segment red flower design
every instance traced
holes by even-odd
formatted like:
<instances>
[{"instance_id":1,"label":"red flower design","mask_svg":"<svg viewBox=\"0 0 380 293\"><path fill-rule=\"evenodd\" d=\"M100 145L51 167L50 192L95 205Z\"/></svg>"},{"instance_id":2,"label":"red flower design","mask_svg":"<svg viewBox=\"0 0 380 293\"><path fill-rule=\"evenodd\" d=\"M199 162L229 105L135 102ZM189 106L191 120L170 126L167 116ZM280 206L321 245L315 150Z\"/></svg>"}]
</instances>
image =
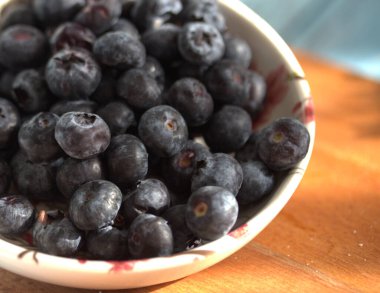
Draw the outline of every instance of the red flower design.
<instances>
[{"instance_id":1,"label":"red flower design","mask_svg":"<svg viewBox=\"0 0 380 293\"><path fill-rule=\"evenodd\" d=\"M112 266L109 272L113 272L115 273L125 271L129 271L133 270L134 267L137 262L138 261L108 261Z\"/></svg>"},{"instance_id":2,"label":"red flower design","mask_svg":"<svg viewBox=\"0 0 380 293\"><path fill-rule=\"evenodd\" d=\"M248 224L243 224L243 225L236 229L230 232L228 235L236 239L238 239L242 237L247 234L248 230L249 230L248 228Z\"/></svg>"},{"instance_id":3,"label":"red flower design","mask_svg":"<svg viewBox=\"0 0 380 293\"><path fill-rule=\"evenodd\" d=\"M297 118L301 121L306 124L310 122L315 120L314 111L314 106L312 98L311 97L301 101L297 102L294 106L292 110L292 112L295 116Z\"/></svg>"}]
</instances>

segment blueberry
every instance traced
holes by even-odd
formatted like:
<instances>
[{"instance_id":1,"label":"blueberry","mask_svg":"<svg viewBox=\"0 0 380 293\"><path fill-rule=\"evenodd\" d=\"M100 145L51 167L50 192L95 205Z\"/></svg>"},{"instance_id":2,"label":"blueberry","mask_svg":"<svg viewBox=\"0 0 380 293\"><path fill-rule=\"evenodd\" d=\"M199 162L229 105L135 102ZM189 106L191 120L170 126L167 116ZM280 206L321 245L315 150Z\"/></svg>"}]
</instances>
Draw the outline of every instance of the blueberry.
<instances>
[{"instance_id":1,"label":"blueberry","mask_svg":"<svg viewBox=\"0 0 380 293\"><path fill-rule=\"evenodd\" d=\"M124 215L127 221L132 222L139 214L146 213L157 215L159 215L164 211L170 206L170 198L168 190L164 183L159 180L155 179L147 179L138 183L136 189L133 190L126 195L126 199L124 203Z\"/></svg>"},{"instance_id":2,"label":"blueberry","mask_svg":"<svg viewBox=\"0 0 380 293\"><path fill-rule=\"evenodd\" d=\"M213 112L214 108L214 103L212 98L203 84L197 80L192 78L185 78L177 81L173 84L169 91L167 95L167 100L168 104L175 108L182 114L186 121L189 126L200 126L206 123L211 116Z\"/></svg>"},{"instance_id":3,"label":"blueberry","mask_svg":"<svg viewBox=\"0 0 380 293\"><path fill-rule=\"evenodd\" d=\"M105 32L111 28L118 20L121 14L122 10L121 2L118 0L90 0L82 10L75 16L75 21L91 29L95 34L99 35Z\"/></svg>"},{"instance_id":4,"label":"blueberry","mask_svg":"<svg viewBox=\"0 0 380 293\"><path fill-rule=\"evenodd\" d=\"M14 25L21 24L35 26L36 22L35 16L29 5L22 3L16 3L10 7L8 8L10 9L3 9L3 12L1 16L0 26L0 30L4 30L6 28Z\"/></svg>"},{"instance_id":5,"label":"blueberry","mask_svg":"<svg viewBox=\"0 0 380 293\"><path fill-rule=\"evenodd\" d=\"M74 193L71 199L69 207L69 215L75 226L82 230L88 231L102 228L112 224L117 215L121 205L122 199L122 194L119 188L111 182L103 180L94 180L86 183L80 186Z\"/></svg>"},{"instance_id":6,"label":"blueberry","mask_svg":"<svg viewBox=\"0 0 380 293\"><path fill-rule=\"evenodd\" d=\"M202 160L198 161L194 172L192 177L191 190L193 192L200 188L204 186L217 186L222 187L230 192L236 196L241 186L243 179L243 173L242 169L240 165L232 156L222 153L216 153L211 156L209 156Z\"/></svg>"},{"instance_id":7,"label":"blueberry","mask_svg":"<svg viewBox=\"0 0 380 293\"><path fill-rule=\"evenodd\" d=\"M163 218L149 214L141 214L131 224L128 235L128 245L130 254L134 258L147 258L172 255L173 250L173 237L172 232L168 224Z\"/></svg>"},{"instance_id":8,"label":"blueberry","mask_svg":"<svg viewBox=\"0 0 380 293\"><path fill-rule=\"evenodd\" d=\"M124 103L120 101L115 101L117 102L112 102L99 109L97 113L107 124L109 127L112 135L117 135L125 133L129 127L130 127L136 124L134 112Z\"/></svg>"},{"instance_id":9,"label":"blueberry","mask_svg":"<svg viewBox=\"0 0 380 293\"><path fill-rule=\"evenodd\" d=\"M234 195L229 191L223 188L215 186L206 186L197 190L191 195L187 204L185 217L187 225L194 234L204 240L215 240L223 236L229 232L236 222L238 214L238 204Z\"/></svg>"},{"instance_id":10,"label":"blueberry","mask_svg":"<svg viewBox=\"0 0 380 293\"><path fill-rule=\"evenodd\" d=\"M198 80L203 81L204 76L207 71L210 67L207 65L203 65L195 64L188 62L184 61L179 63L176 69L176 73L179 79L180 78L186 78L186 77L198 79Z\"/></svg>"},{"instance_id":11,"label":"blueberry","mask_svg":"<svg viewBox=\"0 0 380 293\"><path fill-rule=\"evenodd\" d=\"M162 66L158 60L153 57L149 56L147 56L146 61L142 69L146 71L148 75L156 81L161 90L164 90L165 84L165 72Z\"/></svg>"},{"instance_id":12,"label":"blueberry","mask_svg":"<svg viewBox=\"0 0 380 293\"><path fill-rule=\"evenodd\" d=\"M93 100L102 105L108 104L108 103L113 101L116 99L117 95L116 86L117 88L117 76L113 71L109 71L103 70L102 75L102 79L99 85L95 91L91 96L91 100Z\"/></svg>"},{"instance_id":13,"label":"blueberry","mask_svg":"<svg viewBox=\"0 0 380 293\"><path fill-rule=\"evenodd\" d=\"M38 19L46 25L55 25L65 21L71 20L86 4L86 0L53 0L55 1L47 0L33 0L33 6L34 12Z\"/></svg>"},{"instance_id":14,"label":"blueberry","mask_svg":"<svg viewBox=\"0 0 380 293\"><path fill-rule=\"evenodd\" d=\"M138 127L138 132L140 138L151 152L161 157L169 157L173 156L182 150L188 139L188 129L185 120L179 112L170 106L163 105L152 108L145 112L140 119Z\"/></svg>"},{"instance_id":15,"label":"blueberry","mask_svg":"<svg viewBox=\"0 0 380 293\"><path fill-rule=\"evenodd\" d=\"M87 99L97 88L101 80L101 69L89 52L82 50L75 48L77 49L65 49L60 51L51 57L46 66L45 75L46 80L51 91L57 96L63 99L76 100Z\"/></svg>"},{"instance_id":16,"label":"blueberry","mask_svg":"<svg viewBox=\"0 0 380 293\"><path fill-rule=\"evenodd\" d=\"M128 232L125 230L120 230L111 226L106 227L98 230L90 231L86 238L86 247L91 256L97 259L104 260L123 260L127 259L128 255L128 237L127 239Z\"/></svg>"},{"instance_id":17,"label":"blueberry","mask_svg":"<svg viewBox=\"0 0 380 293\"><path fill-rule=\"evenodd\" d=\"M116 32L117 31L121 31L127 33L131 37L138 40L139 38L140 40L140 34L138 30L133 23L126 19L122 18L121 18L111 27L110 31Z\"/></svg>"},{"instance_id":18,"label":"blueberry","mask_svg":"<svg viewBox=\"0 0 380 293\"><path fill-rule=\"evenodd\" d=\"M233 61L241 65L246 68L248 68L251 64L252 57L252 53L251 49L249 45L244 39L234 36L228 35L225 39L226 51L225 49L224 59L232 60Z\"/></svg>"},{"instance_id":19,"label":"blueberry","mask_svg":"<svg viewBox=\"0 0 380 293\"><path fill-rule=\"evenodd\" d=\"M250 116L246 111L239 107L231 105L225 105L213 115L206 127L204 133L204 137L206 142L213 152L223 152L227 153L236 151L242 147L248 140L252 131L252 122Z\"/></svg>"},{"instance_id":20,"label":"blueberry","mask_svg":"<svg viewBox=\"0 0 380 293\"><path fill-rule=\"evenodd\" d=\"M206 157L210 156L211 154L205 146L195 142L191 140L189 140L181 151L177 154L170 158L164 160L161 165L162 167L162 175L166 183L169 187L175 191L179 192L183 192L187 193L190 192L192 175L196 167L197 162L206 159Z\"/></svg>"},{"instance_id":21,"label":"blueberry","mask_svg":"<svg viewBox=\"0 0 380 293\"><path fill-rule=\"evenodd\" d=\"M255 132L253 132L244 146L235 153L235 157L240 163L255 160L259 159L258 158L257 152L257 148L258 134Z\"/></svg>"},{"instance_id":22,"label":"blueberry","mask_svg":"<svg viewBox=\"0 0 380 293\"><path fill-rule=\"evenodd\" d=\"M67 158L64 162L58 169L56 175L56 183L59 190L66 198L71 198L72 194L83 184L91 181L105 179L105 168L101 160L97 157L84 160L78 160L71 158Z\"/></svg>"},{"instance_id":23,"label":"blueberry","mask_svg":"<svg viewBox=\"0 0 380 293\"><path fill-rule=\"evenodd\" d=\"M11 170L7 162L1 159L0 160L0 197L7 191L10 185L11 179Z\"/></svg>"},{"instance_id":24,"label":"blueberry","mask_svg":"<svg viewBox=\"0 0 380 293\"><path fill-rule=\"evenodd\" d=\"M65 217L61 219L50 218L45 211L40 211L38 218L33 228L33 243L38 249L40 251L53 255L69 257L75 256L82 246L83 240L83 233L77 229L69 219Z\"/></svg>"},{"instance_id":25,"label":"blueberry","mask_svg":"<svg viewBox=\"0 0 380 293\"><path fill-rule=\"evenodd\" d=\"M49 111L59 116L61 116L66 113L71 112L81 112L94 113L97 107L97 106L96 102L88 100L79 100L73 101L65 100L56 103L51 107Z\"/></svg>"},{"instance_id":26,"label":"blueberry","mask_svg":"<svg viewBox=\"0 0 380 293\"><path fill-rule=\"evenodd\" d=\"M124 73L119 79L117 85L117 92L119 97L125 99L129 105L136 108L141 110L145 110L156 106L162 104L162 91L156 80L149 76L145 70L141 69L133 69Z\"/></svg>"},{"instance_id":27,"label":"blueberry","mask_svg":"<svg viewBox=\"0 0 380 293\"><path fill-rule=\"evenodd\" d=\"M256 202L261 199L272 191L274 187L275 182L275 178L273 172L266 167L265 164L260 161L248 161L250 162L242 163L241 165L243 172L243 182L238 194L237 197L239 204L245 205Z\"/></svg>"},{"instance_id":28,"label":"blueberry","mask_svg":"<svg viewBox=\"0 0 380 293\"><path fill-rule=\"evenodd\" d=\"M75 48L76 47L82 48L91 51L94 43L96 39L96 37L91 30L77 23L71 22L64 22L54 30L54 32L50 38L50 45L53 52L57 52L63 49Z\"/></svg>"},{"instance_id":29,"label":"blueberry","mask_svg":"<svg viewBox=\"0 0 380 293\"><path fill-rule=\"evenodd\" d=\"M254 71L248 71L248 80L250 84L250 89L249 93L248 100L243 106L246 111L250 114L253 119L256 118L262 109L264 101L266 96L267 90L267 85L264 77L260 74Z\"/></svg>"},{"instance_id":30,"label":"blueberry","mask_svg":"<svg viewBox=\"0 0 380 293\"><path fill-rule=\"evenodd\" d=\"M310 142L310 136L308 131L304 125L294 118L283 117L276 120L262 130L259 135L260 135L257 146L259 158L271 169L277 171L287 170L293 167L305 157L308 151Z\"/></svg>"},{"instance_id":31,"label":"blueberry","mask_svg":"<svg viewBox=\"0 0 380 293\"><path fill-rule=\"evenodd\" d=\"M14 104L6 99L0 98L0 150L6 147L12 143L13 139L17 137L17 132L21 122L19 112Z\"/></svg>"},{"instance_id":32,"label":"blueberry","mask_svg":"<svg viewBox=\"0 0 380 293\"><path fill-rule=\"evenodd\" d=\"M0 63L9 69L14 70L18 70L39 65L45 57L47 52L46 47L47 42L43 33L36 28L28 25L14 25L1 32L0 39Z\"/></svg>"},{"instance_id":33,"label":"blueberry","mask_svg":"<svg viewBox=\"0 0 380 293\"><path fill-rule=\"evenodd\" d=\"M111 138L111 134L109 128L102 118L95 114L82 112L68 112L60 117L57 123L55 131L55 138L60 146L66 154L73 158L80 159L85 159L93 157L105 151L109 145Z\"/></svg>"},{"instance_id":34,"label":"blueberry","mask_svg":"<svg viewBox=\"0 0 380 293\"><path fill-rule=\"evenodd\" d=\"M106 156L110 180L122 188L133 186L140 180L144 179L148 171L148 154L144 145L137 137L127 134L112 137L111 143L106 153Z\"/></svg>"},{"instance_id":35,"label":"blueberry","mask_svg":"<svg viewBox=\"0 0 380 293\"><path fill-rule=\"evenodd\" d=\"M27 231L33 224L35 216L35 212L34 207L26 197L15 195L10 195L8 196L0 197L0 234L11 235L19 235Z\"/></svg>"},{"instance_id":36,"label":"blueberry","mask_svg":"<svg viewBox=\"0 0 380 293\"><path fill-rule=\"evenodd\" d=\"M198 64L212 64L219 60L223 57L225 49L224 41L220 33L214 26L200 22L190 22L183 27L178 37L178 47L181 54L184 59L191 63Z\"/></svg>"},{"instance_id":37,"label":"blueberry","mask_svg":"<svg viewBox=\"0 0 380 293\"><path fill-rule=\"evenodd\" d=\"M35 163L50 161L57 159L61 156L62 152L54 137L55 129L59 117L53 113L47 112L41 112L22 124L18 133L18 141L21 150L25 152L29 160Z\"/></svg>"},{"instance_id":38,"label":"blueberry","mask_svg":"<svg viewBox=\"0 0 380 293\"><path fill-rule=\"evenodd\" d=\"M146 54L145 49L143 45L139 40L132 37L129 33L122 31L117 31L115 32L110 32L103 35L97 39L94 45L93 51L96 58L102 65L113 67L122 70L130 69L131 68L141 67L145 64Z\"/></svg>"},{"instance_id":39,"label":"blueberry","mask_svg":"<svg viewBox=\"0 0 380 293\"><path fill-rule=\"evenodd\" d=\"M54 99L53 95L51 94L47 85L44 77L41 73L34 69L29 69L21 72L17 75L13 82L12 87L12 94L13 98L22 111L29 113L34 113L42 111L46 111Z\"/></svg>"},{"instance_id":40,"label":"blueberry","mask_svg":"<svg viewBox=\"0 0 380 293\"><path fill-rule=\"evenodd\" d=\"M157 28L169 20L173 15L177 15L182 9L182 4L180 0L140 0L135 3L132 9L131 14L132 19L141 31Z\"/></svg>"},{"instance_id":41,"label":"blueberry","mask_svg":"<svg viewBox=\"0 0 380 293\"><path fill-rule=\"evenodd\" d=\"M180 33L181 29L179 26L172 24L164 24L158 28L149 30L145 32L142 36L142 41L146 48L148 54L158 59L162 64L173 63L181 58L177 45L179 33Z\"/></svg>"}]
</instances>

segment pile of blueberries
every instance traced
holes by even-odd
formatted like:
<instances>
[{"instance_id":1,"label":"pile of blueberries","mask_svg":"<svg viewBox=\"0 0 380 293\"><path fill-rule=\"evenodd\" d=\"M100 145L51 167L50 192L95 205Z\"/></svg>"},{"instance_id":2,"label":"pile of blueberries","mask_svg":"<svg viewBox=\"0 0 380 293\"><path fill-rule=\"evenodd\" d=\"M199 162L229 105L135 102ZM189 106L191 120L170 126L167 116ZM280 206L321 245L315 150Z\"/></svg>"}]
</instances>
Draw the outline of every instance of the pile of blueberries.
<instances>
[{"instance_id":1,"label":"pile of blueberries","mask_svg":"<svg viewBox=\"0 0 380 293\"><path fill-rule=\"evenodd\" d=\"M246 41L227 32L225 19L215 0L16 0L5 6L0 18L0 233L8 237L21 237L29 233L37 250L54 255L108 260L145 258L170 255L219 238L231 231L237 220L239 208L256 203L273 191L278 174L295 166L307 153L310 139L308 131L299 121L291 118L280 118L258 132L252 132L252 123L260 112L266 95L266 83L261 75L249 68L253 54Z\"/></svg>"}]
</instances>

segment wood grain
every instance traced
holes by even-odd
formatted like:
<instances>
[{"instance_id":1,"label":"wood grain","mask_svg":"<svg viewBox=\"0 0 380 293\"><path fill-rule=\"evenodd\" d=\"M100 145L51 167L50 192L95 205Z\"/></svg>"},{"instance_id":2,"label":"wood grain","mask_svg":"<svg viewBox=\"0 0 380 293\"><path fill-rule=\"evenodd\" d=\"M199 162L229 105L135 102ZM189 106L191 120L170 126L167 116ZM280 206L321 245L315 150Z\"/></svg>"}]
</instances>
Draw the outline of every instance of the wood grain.
<instances>
[{"instance_id":1,"label":"wood grain","mask_svg":"<svg viewBox=\"0 0 380 293\"><path fill-rule=\"evenodd\" d=\"M124 290L119 292L313 292L380 292L380 154L380 84L363 79L339 68L305 54L298 52L298 56L313 90L317 121L317 137L313 155L307 172L299 188L289 203L276 219L256 238L237 253L213 267L194 275L172 283L135 290ZM26 279L0 269L0 292L92 292L54 286Z\"/></svg>"}]
</instances>

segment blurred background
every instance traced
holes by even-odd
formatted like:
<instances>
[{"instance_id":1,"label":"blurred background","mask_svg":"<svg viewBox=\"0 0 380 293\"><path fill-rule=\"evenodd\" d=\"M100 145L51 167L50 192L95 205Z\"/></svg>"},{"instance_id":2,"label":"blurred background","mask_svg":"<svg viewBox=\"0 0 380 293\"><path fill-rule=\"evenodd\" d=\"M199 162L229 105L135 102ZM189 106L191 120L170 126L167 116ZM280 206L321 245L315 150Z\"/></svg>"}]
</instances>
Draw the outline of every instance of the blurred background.
<instances>
[{"instance_id":1,"label":"blurred background","mask_svg":"<svg viewBox=\"0 0 380 293\"><path fill-rule=\"evenodd\" d=\"M341 65L369 78L380 81L380 0L242 0L273 26L291 47L309 51L323 58Z\"/></svg>"}]
</instances>

